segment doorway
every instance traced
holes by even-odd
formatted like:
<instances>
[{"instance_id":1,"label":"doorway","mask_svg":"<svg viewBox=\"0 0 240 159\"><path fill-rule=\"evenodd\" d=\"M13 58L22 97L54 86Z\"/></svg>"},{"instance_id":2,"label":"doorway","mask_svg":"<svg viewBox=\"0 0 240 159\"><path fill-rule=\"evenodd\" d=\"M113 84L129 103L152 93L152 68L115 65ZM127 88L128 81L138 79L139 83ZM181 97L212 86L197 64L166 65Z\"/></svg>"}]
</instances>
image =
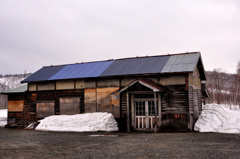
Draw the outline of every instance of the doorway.
<instances>
[{"instance_id":1,"label":"doorway","mask_svg":"<svg viewBox=\"0 0 240 159\"><path fill-rule=\"evenodd\" d=\"M155 128L155 108L153 94L143 95L142 94L141 96L145 97L145 98L137 98L140 96L136 94L134 100L134 113L135 119L134 117L135 123L135 129L147 130L151 130ZM157 119L159 122L159 112L158 99L156 103L157 113ZM148 97L147 99L146 97Z\"/></svg>"}]
</instances>

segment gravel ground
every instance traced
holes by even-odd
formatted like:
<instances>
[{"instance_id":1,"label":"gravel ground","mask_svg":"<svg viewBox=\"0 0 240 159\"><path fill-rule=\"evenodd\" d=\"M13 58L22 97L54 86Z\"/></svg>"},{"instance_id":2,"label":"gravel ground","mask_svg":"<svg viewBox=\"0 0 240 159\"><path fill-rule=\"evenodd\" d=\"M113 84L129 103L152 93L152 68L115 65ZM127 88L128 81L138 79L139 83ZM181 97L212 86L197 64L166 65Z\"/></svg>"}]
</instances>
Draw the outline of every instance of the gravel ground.
<instances>
[{"instance_id":1,"label":"gravel ground","mask_svg":"<svg viewBox=\"0 0 240 159\"><path fill-rule=\"evenodd\" d=\"M24 130L0 128L0 158L22 158L26 159L35 158L89 158L112 158L122 158L126 159L139 158L189 158L193 159L198 158L216 158L220 159L235 158L240 158L240 135L228 134L206 133L186 132L188 133L133 133L122 133L118 132L110 133L103 132L91 133L42 132L40 131Z\"/></svg>"}]
</instances>

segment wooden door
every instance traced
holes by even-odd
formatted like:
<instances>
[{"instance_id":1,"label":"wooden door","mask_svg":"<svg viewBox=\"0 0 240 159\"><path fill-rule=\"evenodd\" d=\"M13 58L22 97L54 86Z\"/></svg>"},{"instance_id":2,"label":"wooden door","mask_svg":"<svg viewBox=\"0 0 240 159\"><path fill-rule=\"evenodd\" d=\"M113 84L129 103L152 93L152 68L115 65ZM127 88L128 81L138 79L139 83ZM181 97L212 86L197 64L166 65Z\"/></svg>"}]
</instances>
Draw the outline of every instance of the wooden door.
<instances>
[{"instance_id":1,"label":"wooden door","mask_svg":"<svg viewBox=\"0 0 240 159\"><path fill-rule=\"evenodd\" d=\"M154 129L155 127L154 122L155 124L155 111L154 100L136 100L138 101L134 101L135 113L135 128L138 129L147 130ZM158 105L157 103L157 118L159 121Z\"/></svg>"}]
</instances>

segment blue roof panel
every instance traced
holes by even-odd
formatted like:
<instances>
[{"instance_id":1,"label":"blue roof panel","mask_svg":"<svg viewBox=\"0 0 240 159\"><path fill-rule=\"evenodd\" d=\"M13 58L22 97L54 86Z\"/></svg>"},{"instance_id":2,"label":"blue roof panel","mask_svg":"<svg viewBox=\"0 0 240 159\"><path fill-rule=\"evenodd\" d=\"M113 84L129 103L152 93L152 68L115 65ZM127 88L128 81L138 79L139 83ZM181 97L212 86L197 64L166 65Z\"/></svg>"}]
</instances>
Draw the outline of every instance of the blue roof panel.
<instances>
[{"instance_id":1,"label":"blue roof panel","mask_svg":"<svg viewBox=\"0 0 240 159\"><path fill-rule=\"evenodd\" d=\"M100 62L95 62L79 64L67 65L62 69L51 77L50 76L49 80L69 79L82 78L96 77L98 77L115 61L102 61Z\"/></svg>"}]
</instances>

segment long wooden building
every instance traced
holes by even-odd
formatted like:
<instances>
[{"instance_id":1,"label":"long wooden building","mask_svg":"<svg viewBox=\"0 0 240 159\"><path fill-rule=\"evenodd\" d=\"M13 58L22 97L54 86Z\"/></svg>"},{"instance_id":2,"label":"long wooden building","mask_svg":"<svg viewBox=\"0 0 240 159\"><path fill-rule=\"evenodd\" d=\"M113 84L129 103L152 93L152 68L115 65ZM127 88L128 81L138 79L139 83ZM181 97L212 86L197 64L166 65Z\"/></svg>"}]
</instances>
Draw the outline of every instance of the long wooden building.
<instances>
[{"instance_id":1,"label":"long wooden building","mask_svg":"<svg viewBox=\"0 0 240 159\"><path fill-rule=\"evenodd\" d=\"M113 114L118 123L120 130L126 131L139 130L147 130L160 131L166 128L182 130L192 130L195 122L197 120L202 109L202 103L207 96L205 91L204 84L206 80L205 72L200 52L190 52L192 53L173 54L157 56L151 56L132 58L93 62L43 67L21 82L28 84L27 90L22 92L21 99L22 107L16 106L16 110L12 105L9 114L8 121L14 121L17 125L25 126L34 121L53 115L67 115L83 113L104 112L108 112Z\"/></svg>"}]
</instances>

